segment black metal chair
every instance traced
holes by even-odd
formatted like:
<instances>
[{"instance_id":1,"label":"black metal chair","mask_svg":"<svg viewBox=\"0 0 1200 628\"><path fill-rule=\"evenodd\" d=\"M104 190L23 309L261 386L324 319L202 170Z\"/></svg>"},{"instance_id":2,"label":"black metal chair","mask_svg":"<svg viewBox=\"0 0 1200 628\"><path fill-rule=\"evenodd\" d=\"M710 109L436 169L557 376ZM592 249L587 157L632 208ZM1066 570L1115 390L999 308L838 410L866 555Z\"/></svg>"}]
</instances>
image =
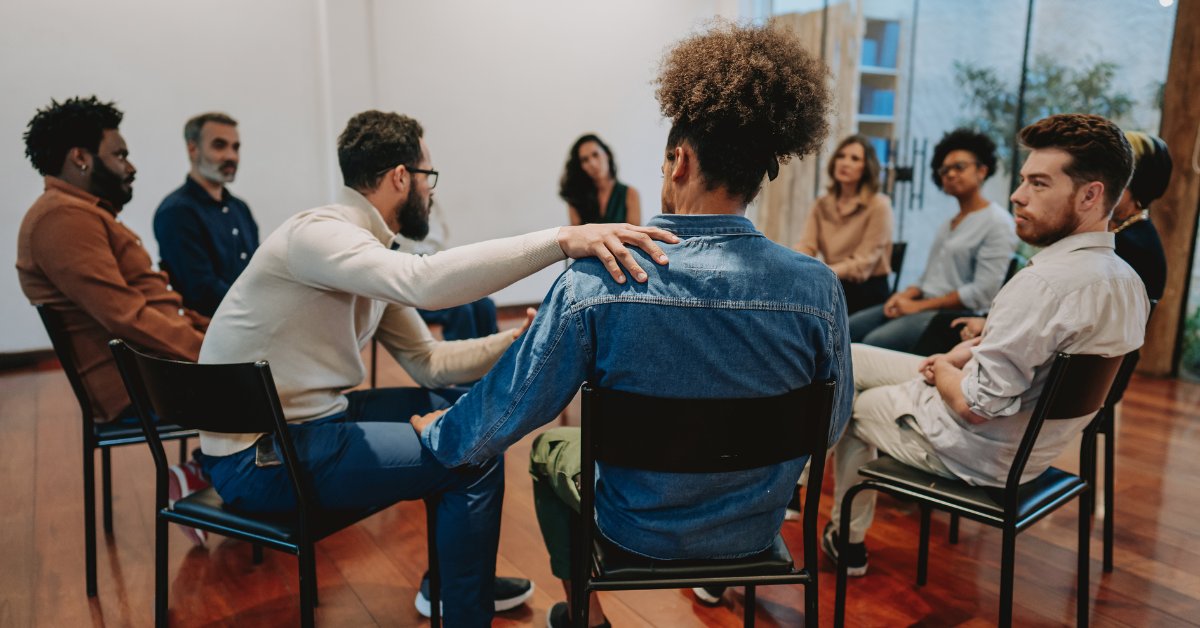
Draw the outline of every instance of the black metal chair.
<instances>
[{"instance_id":1,"label":"black metal chair","mask_svg":"<svg viewBox=\"0 0 1200 628\"><path fill-rule=\"evenodd\" d=\"M1004 489L983 488L923 472L888 457L882 457L862 467L858 472L867 478L847 491L842 502L839 536L840 552L845 556L853 498L863 490L875 490L918 502L921 513L921 528L918 555L917 585L926 583L931 510L938 508L1003 530L999 626L1010 626L1012 621L1015 545L1018 534L1075 497L1079 496L1077 622L1080 627L1088 624L1090 519L1092 498L1086 472L1095 461L1095 432L1086 428L1080 454L1082 474L1076 475L1051 467L1034 480L1021 484L1020 479L1044 421L1074 418L1094 413L1101 409L1123 360L1122 356L1071 355L1060 353L1056 358L1017 451ZM842 560L838 565L835 626L844 626L848 564Z\"/></svg>"},{"instance_id":2,"label":"black metal chair","mask_svg":"<svg viewBox=\"0 0 1200 628\"><path fill-rule=\"evenodd\" d=\"M167 626L168 563L167 522L195 527L295 555L299 561L301 624L306 627L314 626L314 610L318 602L314 543L387 507L347 511L322 509L316 500L309 475L298 461L267 361L237 364L195 364L152 357L136 351L119 339L109 343L146 434L156 467L155 578L155 624L161 627ZM161 441L153 429L152 416L196 429L224 433L272 433L297 497L298 509L292 513L269 515L240 512L227 507L213 488L198 491L169 505L167 494L167 463ZM426 500L432 626L440 626L440 590L435 536L437 497Z\"/></svg>"},{"instance_id":3,"label":"black metal chair","mask_svg":"<svg viewBox=\"0 0 1200 628\"><path fill-rule=\"evenodd\" d=\"M670 399L597 388L587 384L583 387L581 509L578 542L573 542L571 595L576 625L588 626L588 595L593 591L684 588L700 586L745 586L745 626L754 626L756 585L805 584L805 625L817 626L817 517L833 399L834 382L818 382L776 397L745 399ZM811 457L809 481L805 493L804 520L804 568L797 569L783 537L777 534L773 545L762 553L739 559L657 561L625 552L595 531L595 463L659 472L712 473L739 471L782 463L806 455Z\"/></svg>"},{"instance_id":4,"label":"black metal chair","mask_svg":"<svg viewBox=\"0 0 1200 628\"><path fill-rule=\"evenodd\" d=\"M892 252L890 260L890 264L894 277L891 289L892 293L898 292L900 283L901 273L904 263L907 246L907 241L894 241L892 247Z\"/></svg>"},{"instance_id":5,"label":"black metal chair","mask_svg":"<svg viewBox=\"0 0 1200 628\"><path fill-rule=\"evenodd\" d=\"M140 424L132 425L122 422L98 423L91 401L83 385L74 351L60 313L45 304L35 306L51 341L52 346L72 389L80 408L82 421L85 533L85 571L87 596L94 597L97 593L97 557L95 509L95 453L98 448L101 453L102 519L105 535L113 535L111 461L110 448L146 442ZM160 440L179 440L179 457L181 465L187 458L187 439L196 435L196 431L159 422L156 426Z\"/></svg>"}]
</instances>

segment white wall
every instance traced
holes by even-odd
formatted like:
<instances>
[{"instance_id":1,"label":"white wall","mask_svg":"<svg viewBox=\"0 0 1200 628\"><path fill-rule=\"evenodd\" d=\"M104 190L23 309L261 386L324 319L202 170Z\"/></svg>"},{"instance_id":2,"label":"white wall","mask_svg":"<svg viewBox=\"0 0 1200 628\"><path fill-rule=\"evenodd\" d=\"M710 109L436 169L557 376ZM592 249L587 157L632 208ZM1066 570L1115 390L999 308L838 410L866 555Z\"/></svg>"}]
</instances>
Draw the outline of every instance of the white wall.
<instances>
[{"instance_id":1,"label":"white wall","mask_svg":"<svg viewBox=\"0 0 1200 628\"><path fill-rule=\"evenodd\" d=\"M557 196L557 185L571 144L581 133L595 131L614 151L619 178L640 190L644 221L659 211L661 179L659 171L668 127L661 119L651 84L664 49L718 11L733 8L727 3L692 0L610 0L600 3L527 0L517 3L476 2L376 3L374 28L380 108L408 113L423 123L435 166L442 172L436 193L449 221L450 244L459 244L565 224L566 206ZM499 303L538 302L562 267L556 265L497 294Z\"/></svg>"},{"instance_id":2,"label":"white wall","mask_svg":"<svg viewBox=\"0 0 1200 628\"><path fill-rule=\"evenodd\" d=\"M753 15L760 0L611 0L602 4L540 0L500 3L485 0L430 2L375 0L209 0L202 2L44 0L0 3L0 155L0 256L10 270L0 273L0 353L49 347L35 313L20 291L14 269L16 232L24 212L41 191L41 180L23 155L22 130L37 108L56 98L94 94L117 103L127 114L121 128L139 172L133 200L120 215L158 258L150 221L159 200L182 182L188 167L180 130L187 117L204 110L225 110L240 121L243 165L231 190L248 201L265 236L293 212L332 200L339 183L333 141L351 114L373 106L411 114L425 125L436 166L444 173L437 192L450 218L451 242L459 244L562 224L567 216L555 188L570 144L582 131L598 131L614 148L622 177L642 192L644 218L658 212L659 162L667 129L660 121L650 82L664 49L713 15ZM540 300L556 271L549 270L499 294L501 304Z\"/></svg>"},{"instance_id":3,"label":"white wall","mask_svg":"<svg viewBox=\"0 0 1200 628\"><path fill-rule=\"evenodd\" d=\"M140 235L157 260L151 223L154 209L164 196L183 182L188 167L182 134L183 122L191 115L210 109L225 110L239 120L243 151L242 167L231 189L249 202L264 232L275 228L289 213L329 198L327 167L323 154L332 144L320 132L323 117L319 95L316 4L274 0L209 0L203 4L136 0L81 1L43 0L36 3L5 2L0 10L0 77L6 94L0 102L0 214L0 258L8 270L0 273L0 352L22 351L50 346L33 309L21 293L14 268L17 229L26 209L42 190L42 180L24 156L23 130L37 108L56 98L95 94L106 100L115 100L126 115L121 128L139 172L132 200L120 218Z\"/></svg>"}]
</instances>

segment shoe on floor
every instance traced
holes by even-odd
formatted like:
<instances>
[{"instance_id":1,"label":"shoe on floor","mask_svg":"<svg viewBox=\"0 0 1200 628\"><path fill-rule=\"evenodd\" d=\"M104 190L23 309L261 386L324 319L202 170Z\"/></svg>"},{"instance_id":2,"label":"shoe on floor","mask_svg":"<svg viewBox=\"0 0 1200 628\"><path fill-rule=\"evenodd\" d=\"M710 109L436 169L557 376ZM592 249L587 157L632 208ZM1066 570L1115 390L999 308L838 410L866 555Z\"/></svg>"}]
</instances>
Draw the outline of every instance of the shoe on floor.
<instances>
[{"instance_id":1,"label":"shoe on floor","mask_svg":"<svg viewBox=\"0 0 1200 628\"><path fill-rule=\"evenodd\" d=\"M495 611L500 612L510 610L522 604L532 596L534 589L534 585L529 579L496 577L494 587ZM431 603L429 597L429 579L427 573L423 578L415 603L416 609L423 617L431 617ZM441 607L444 609L444 599Z\"/></svg>"},{"instance_id":2,"label":"shoe on floor","mask_svg":"<svg viewBox=\"0 0 1200 628\"><path fill-rule=\"evenodd\" d=\"M175 502L210 486L209 482L205 480L199 464L194 461L188 461L181 465L173 465L168 468L168 495L169 505L173 506ZM204 546L207 540L207 531L200 529L183 526L178 527L192 543L199 547Z\"/></svg>"},{"instance_id":3,"label":"shoe on floor","mask_svg":"<svg viewBox=\"0 0 1200 628\"><path fill-rule=\"evenodd\" d=\"M698 602L705 606L715 607L721 604L723 595L728 587L719 586L715 587L694 587L692 590L695 595Z\"/></svg>"},{"instance_id":4,"label":"shoe on floor","mask_svg":"<svg viewBox=\"0 0 1200 628\"><path fill-rule=\"evenodd\" d=\"M797 484L794 488L793 494L786 507L784 520L800 520L802 516L801 485Z\"/></svg>"},{"instance_id":5,"label":"shoe on floor","mask_svg":"<svg viewBox=\"0 0 1200 628\"><path fill-rule=\"evenodd\" d=\"M856 577L863 576L867 573L868 563L868 554L865 543L848 543L847 554L847 572L849 576ZM838 532L831 521L826 527L822 536L821 546L823 551L836 565L839 561Z\"/></svg>"},{"instance_id":6,"label":"shoe on floor","mask_svg":"<svg viewBox=\"0 0 1200 628\"><path fill-rule=\"evenodd\" d=\"M570 618L568 602L557 602L550 610L547 614L547 628L566 628L573 625ZM611 624L606 620L602 624L596 624L594 628L611 628Z\"/></svg>"}]
</instances>

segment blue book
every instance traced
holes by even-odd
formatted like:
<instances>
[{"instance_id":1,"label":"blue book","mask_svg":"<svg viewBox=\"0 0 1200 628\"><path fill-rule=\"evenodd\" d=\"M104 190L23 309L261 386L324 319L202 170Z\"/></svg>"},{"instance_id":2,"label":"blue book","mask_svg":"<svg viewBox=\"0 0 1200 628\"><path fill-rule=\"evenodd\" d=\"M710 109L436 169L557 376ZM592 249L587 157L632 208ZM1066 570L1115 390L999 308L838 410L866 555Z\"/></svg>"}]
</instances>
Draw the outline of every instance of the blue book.
<instances>
[{"instance_id":1,"label":"blue book","mask_svg":"<svg viewBox=\"0 0 1200 628\"><path fill-rule=\"evenodd\" d=\"M894 111L894 91L890 89L880 89L873 92L873 105L872 112L878 115L889 116L893 115Z\"/></svg>"},{"instance_id":2,"label":"blue book","mask_svg":"<svg viewBox=\"0 0 1200 628\"><path fill-rule=\"evenodd\" d=\"M887 138L875 137L870 137L870 142L875 150L879 161L882 165L886 165L888 162L888 150L889 142Z\"/></svg>"},{"instance_id":3,"label":"blue book","mask_svg":"<svg viewBox=\"0 0 1200 628\"><path fill-rule=\"evenodd\" d=\"M870 38L863 38L861 65L868 66L874 66L878 65L878 42Z\"/></svg>"},{"instance_id":4,"label":"blue book","mask_svg":"<svg viewBox=\"0 0 1200 628\"><path fill-rule=\"evenodd\" d=\"M860 94L859 113L864 114L872 114L873 112L875 90L871 87L866 85L860 85Z\"/></svg>"},{"instance_id":5,"label":"blue book","mask_svg":"<svg viewBox=\"0 0 1200 628\"><path fill-rule=\"evenodd\" d=\"M890 68L895 68L897 64L897 58L900 33L900 27L899 22L889 21L884 24L883 37L880 47L878 65Z\"/></svg>"}]
</instances>

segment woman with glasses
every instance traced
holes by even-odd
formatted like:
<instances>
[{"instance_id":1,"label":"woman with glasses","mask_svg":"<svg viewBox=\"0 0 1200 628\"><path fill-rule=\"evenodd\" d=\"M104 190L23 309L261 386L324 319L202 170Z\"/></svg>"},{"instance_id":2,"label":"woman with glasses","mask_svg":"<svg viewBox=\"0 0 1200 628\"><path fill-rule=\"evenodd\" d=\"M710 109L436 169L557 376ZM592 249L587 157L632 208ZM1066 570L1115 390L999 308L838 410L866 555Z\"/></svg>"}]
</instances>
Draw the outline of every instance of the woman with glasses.
<instances>
[{"instance_id":1,"label":"woman with glasses","mask_svg":"<svg viewBox=\"0 0 1200 628\"><path fill-rule=\"evenodd\" d=\"M640 224L640 199L636 189L617 180L615 161L609 147L595 134L585 134L575 141L570 151L563 175L560 180L560 197L568 203L570 225L597 223L621 223Z\"/></svg>"},{"instance_id":2,"label":"woman with glasses","mask_svg":"<svg viewBox=\"0 0 1200 628\"><path fill-rule=\"evenodd\" d=\"M994 143L984 135L965 129L958 129L945 135L935 147L931 165L935 186L958 201L959 212L937 230L925 270L918 283L892 295L884 304L858 312L850 318L851 341L912 353L929 322L942 310L984 313L1002 285L1018 241L1013 220L1007 211L983 196L982 185L995 171L997 162Z\"/></svg>"},{"instance_id":3,"label":"woman with glasses","mask_svg":"<svg viewBox=\"0 0 1200 628\"><path fill-rule=\"evenodd\" d=\"M795 247L797 251L810 256L819 256L836 273L842 284L848 312L852 314L868 307L884 303L889 295L888 279L893 235L893 214L889 198L879 192L881 167L875 151L869 140L861 135L853 135L842 140L827 168L830 181L827 193L818 198L808 217L801 240Z\"/></svg>"}]
</instances>

